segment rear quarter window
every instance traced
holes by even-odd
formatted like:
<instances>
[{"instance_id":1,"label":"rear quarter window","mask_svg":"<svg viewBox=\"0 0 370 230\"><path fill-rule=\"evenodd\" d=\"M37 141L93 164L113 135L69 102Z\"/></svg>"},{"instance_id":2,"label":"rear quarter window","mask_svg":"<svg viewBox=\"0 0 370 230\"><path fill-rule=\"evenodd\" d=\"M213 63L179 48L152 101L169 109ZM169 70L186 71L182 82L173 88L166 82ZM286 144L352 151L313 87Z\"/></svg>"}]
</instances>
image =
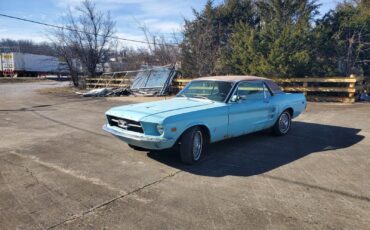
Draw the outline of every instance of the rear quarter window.
<instances>
[{"instance_id":1,"label":"rear quarter window","mask_svg":"<svg viewBox=\"0 0 370 230\"><path fill-rule=\"evenodd\" d=\"M264 87L262 82L244 82L240 83L237 89L237 95L241 96L246 100L252 100L261 99L261 101L264 97Z\"/></svg>"}]
</instances>

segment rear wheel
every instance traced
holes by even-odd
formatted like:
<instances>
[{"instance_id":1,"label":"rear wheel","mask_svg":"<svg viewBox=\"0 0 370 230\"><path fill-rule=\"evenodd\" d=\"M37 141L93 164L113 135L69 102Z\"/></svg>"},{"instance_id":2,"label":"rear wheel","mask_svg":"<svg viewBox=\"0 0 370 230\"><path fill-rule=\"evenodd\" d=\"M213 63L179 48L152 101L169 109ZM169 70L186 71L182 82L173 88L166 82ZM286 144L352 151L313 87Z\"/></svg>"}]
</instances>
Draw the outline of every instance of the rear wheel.
<instances>
[{"instance_id":1,"label":"rear wheel","mask_svg":"<svg viewBox=\"0 0 370 230\"><path fill-rule=\"evenodd\" d=\"M202 154L204 151L204 137L205 137L202 131L199 127L194 127L189 129L181 136L180 154L182 162L186 164L194 164L200 161Z\"/></svg>"},{"instance_id":2,"label":"rear wheel","mask_svg":"<svg viewBox=\"0 0 370 230\"><path fill-rule=\"evenodd\" d=\"M273 131L275 135L280 136L287 134L290 130L291 126L291 115L288 110L286 110L282 113L281 113L273 128Z\"/></svg>"}]
</instances>

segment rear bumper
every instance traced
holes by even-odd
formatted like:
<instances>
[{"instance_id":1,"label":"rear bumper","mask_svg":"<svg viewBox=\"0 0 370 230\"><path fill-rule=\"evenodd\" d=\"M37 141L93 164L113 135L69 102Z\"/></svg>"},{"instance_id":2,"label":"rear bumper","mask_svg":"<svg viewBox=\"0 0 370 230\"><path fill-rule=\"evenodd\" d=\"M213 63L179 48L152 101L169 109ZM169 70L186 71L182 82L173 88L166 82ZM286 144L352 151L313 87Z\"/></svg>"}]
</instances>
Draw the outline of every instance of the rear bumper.
<instances>
[{"instance_id":1,"label":"rear bumper","mask_svg":"<svg viewBox=\"0 0 370 230\"><path fill-rule=\"evenodd\" d=\"M102 129L116 136L128 144L152 150L159 150L171 148L175 143L175 139L169 139L158 136L150 136L143 134L125 130L108 125L110 124L105 124Z\"/></svg>"}]
</instances>

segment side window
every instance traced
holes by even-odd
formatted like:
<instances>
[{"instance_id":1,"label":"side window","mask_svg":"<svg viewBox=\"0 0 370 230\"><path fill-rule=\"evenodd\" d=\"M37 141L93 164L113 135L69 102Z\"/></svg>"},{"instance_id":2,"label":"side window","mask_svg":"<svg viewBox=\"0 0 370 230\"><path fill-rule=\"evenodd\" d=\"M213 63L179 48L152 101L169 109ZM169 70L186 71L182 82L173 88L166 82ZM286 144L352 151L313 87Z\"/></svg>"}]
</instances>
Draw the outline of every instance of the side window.
<instances>
[{"instance_id":1,"label":"side window","mask_svg":"<svg viewBox=\"0 0 370 230\"><path fill-rule=\"evenodd\" d=\"M265 90L263 82L258 82L250 81L248 82L244 82L240 83L236 91L236 95L240 96L242 99L247 101L252 100L263 100L265 92L263 91Z\"/></svg>"}]
</instances>

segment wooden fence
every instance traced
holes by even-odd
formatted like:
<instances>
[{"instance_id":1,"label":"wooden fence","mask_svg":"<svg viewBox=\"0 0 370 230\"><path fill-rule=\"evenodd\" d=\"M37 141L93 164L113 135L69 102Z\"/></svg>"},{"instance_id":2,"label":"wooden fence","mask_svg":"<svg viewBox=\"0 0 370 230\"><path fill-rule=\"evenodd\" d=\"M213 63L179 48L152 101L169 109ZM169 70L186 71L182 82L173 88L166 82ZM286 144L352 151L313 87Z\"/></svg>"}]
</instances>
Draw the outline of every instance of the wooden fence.
<instances>
[{"instance_id":1,"label":"wooden fence","mask_svg":"<svg viewBox=\"0 0 370 230\"><path fill-rule=\"evenodd\" d=\"M317 78L319 77L297 78L288 78L272 79L286 92L300 92L304 93L309 101L323 101L340 102L351 103L355 102L355 97L357 93L364 89L364 83L363 85L364 78L352 75L349 77L325 77ZM124 87L129 86L132 80L131 78L121 78L102 77L98 78L86 78L87 88L117 87ZM171 87L171 92L175 93L184 88L192 79L190 78L175 78Z\"/></svg>"},{"instance_id":2,"label":"wooden fence","mask_svg":"<svg viewBox=\"0 0 370 230\"><path fill-rule=\"evenodd\" d=\"M114 87L126 87L131 85L132 79L133 78L127 78L119 77L115 78L111 77L98 77L94 78L86 78L86 84L87 88L95 88Z\"/></svg>"},{"instance_id":3,"label":"wooden fence","mask_svg":"<svg viewBox=\"0 0 370 230\"><path fill-rule=\"evenodd\" d=\"M362 83L365 79L362 77L357 77L352 75L349 77L330 77L320 78L316 77L302 78L288 78L272 79L286 92L299 92L304 93L309 101L321 101L340 102L351 103L355 102L355 94L364 89L364 85ZM192 79L183 78L179 79L175 79L172 87L175 92L180 90L186 86L186 84Z\"/></svg>"}]
</instances>

